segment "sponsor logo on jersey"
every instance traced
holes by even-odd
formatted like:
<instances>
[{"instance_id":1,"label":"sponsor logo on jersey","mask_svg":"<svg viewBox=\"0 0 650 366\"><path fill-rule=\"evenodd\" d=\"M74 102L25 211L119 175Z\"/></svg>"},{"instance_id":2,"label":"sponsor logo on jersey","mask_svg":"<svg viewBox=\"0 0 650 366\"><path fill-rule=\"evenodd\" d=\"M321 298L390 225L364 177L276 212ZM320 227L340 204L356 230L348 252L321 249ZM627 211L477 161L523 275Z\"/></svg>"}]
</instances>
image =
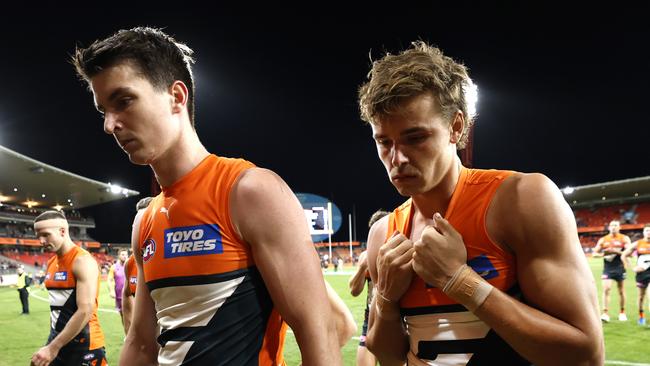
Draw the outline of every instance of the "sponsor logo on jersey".
<instances>
[{"instance_id":1,"label":"sponsor logo on jersey","mask_svg":"<svg viewBox=\"0 0 650 366\"><path fill-rule=\"evenodd\" d=\"M152 258L155 253L156 249L156 245L155 241L151 238L150 238L145 241L142 257L143 257L143 261L146 262L150 259Z\"/></svg>"},{"instance_id":2,"label":"sponsor logo on jersey","mask_svg":"<svg viewBox=\"0 0 650 366\"><path fill-rule=\"evenodd\" d=\"M135 276L130 276L129 279L129 283L132 284L137 284L137 277Z\"/></svg>"},{"instance_id":3,"label":"sponsor logo on jersey","mask_svg":"<svg viewBox=\"0 0 650 366\"><path fill-rule=\"evenodd\" d=\"M487 280L497 277L499 274L494 266L487 256L483 254L467 261L467 265L469 266L478 274L484 279Z\"/></svg>"},{"instance_id":4,"label":"sponsor logo on jersey","mask_svg":"<svg viewBox=\"0 0 650 366\"><path fill-rule=\"evenodd\" d=\"M54 277L54 281L66 281L68 277L67 275L67 271L62 271L58 272L55 272Z\"/></svg>"},{"instance_id":5,"label":"sponsor logo on jersey","mask_svg":"<svg viewBox=\"0 0 650 366\"><path fill-rule=\"evenodd\" d=\"M173 228L166 229L164 232L164 258L171 258L185 256L191 256L223 253L222 237L219 228L217 224L207 224L203 225Z\"/></svg>"}]
</instances>

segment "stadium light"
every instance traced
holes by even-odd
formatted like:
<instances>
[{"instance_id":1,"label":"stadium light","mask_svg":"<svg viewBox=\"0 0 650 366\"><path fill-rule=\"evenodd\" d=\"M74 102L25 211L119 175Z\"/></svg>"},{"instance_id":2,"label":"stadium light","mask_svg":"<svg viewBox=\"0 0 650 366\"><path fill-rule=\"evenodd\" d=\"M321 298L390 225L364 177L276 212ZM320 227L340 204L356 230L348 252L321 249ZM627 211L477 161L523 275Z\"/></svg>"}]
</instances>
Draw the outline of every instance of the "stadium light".
<instances>
[{"instance_id":1,"label":"stadium light","mask_svg":"<svg viewBox=\"0 0 650 366\"><path fill-rule=\"evenodd\" d=\"M118 194L122 192L122 187L118 185L114 185L110 183L109 182L109 186L111 193L116 194Z\"/></svg>"},{"instance_id":2,"label":"stadium light","mask_svg":"<svg viewBox=\"0 0 650 366\"><path fill-rule=\"evenodd\" d=\"M569 195L573 193L574 192L574 188L569 186L568 186L563 189L563 193L566 195Z\"/></svg>"},{"instance_id":3,"label":"stadium light","mask_svg":"<svg viewBox=\"0 0 650 366\"><path fill-rule=\"evenodd\" d=\"M463 86L463 90L465 95L465 99L467 104L467 112L470 118L475 116L477 111L478 95L478 89L477 85L470 80L468 86L467 84Z\"/></svg>"},{"instance_id":4,"label":"stadium light","mask_svg":"<svg viewBox=\"0 0 650 366\"><path fill-rule=\"evenodd\" d=\"M58 211L62 211L60 210L64 207L58 204L52 207L54 208L54 209Z\"/></svg>"}]
</instances>

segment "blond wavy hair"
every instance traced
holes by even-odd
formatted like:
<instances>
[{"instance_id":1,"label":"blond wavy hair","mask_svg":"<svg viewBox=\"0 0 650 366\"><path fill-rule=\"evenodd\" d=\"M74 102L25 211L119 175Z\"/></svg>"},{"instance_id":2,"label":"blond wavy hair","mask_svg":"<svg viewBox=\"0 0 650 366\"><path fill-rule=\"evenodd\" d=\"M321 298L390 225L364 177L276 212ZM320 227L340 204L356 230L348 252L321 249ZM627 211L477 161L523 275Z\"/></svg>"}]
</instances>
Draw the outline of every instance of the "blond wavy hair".
<instances>
[{"instance_id":1,"label":"blond wavy hair","mask_svg":"<svg viewBox=\"0 0 650 366\"><path fill-rule=\"evenodd\" d=\"M439 104L443 116L450 124L457 111L461 111L465 119L465 125L461 138L457 144L458 149L464 148L475 117L476 87L470 78L465 66L444 55L441 50L422 41L412 42L412 47L396 55L387 54L379 60L373 61L371 69L367 76L369 80L360 87L358 94L361 119L371 124L377 123L377 118L393 114L400 109L404 101L416 96L431 92Z\"/></svg>"}]
</instances>

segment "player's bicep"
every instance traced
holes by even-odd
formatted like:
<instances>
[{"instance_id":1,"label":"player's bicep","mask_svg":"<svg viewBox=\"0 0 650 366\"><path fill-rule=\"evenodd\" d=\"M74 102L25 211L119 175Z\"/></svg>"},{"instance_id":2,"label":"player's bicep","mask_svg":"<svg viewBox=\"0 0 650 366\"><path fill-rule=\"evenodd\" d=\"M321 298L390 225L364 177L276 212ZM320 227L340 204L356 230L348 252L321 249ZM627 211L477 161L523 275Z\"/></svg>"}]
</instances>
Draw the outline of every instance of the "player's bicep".
<instances>
[{"instance_id":1,"label":"player's bicep","mask_svg":"<svg viewBox=\"0 0 650 366\"><path fill-rule=\"evenodd\" d=\"M323 303L312 302L315 307L327 303L324 284L316 252L310 236L306 218L297 198L283 180L273 172L262 169L249 169L239 180L231 192L230 209L233 222L242 237L251 247L256 264L275 303L283 315L291 317L301 311L299 307L289 305L293 303L301 303L305 298L315 296ZM285 286L289 282L293 286Z\"/></svg>"},{"instance_id":2,"label":"player's bicep","mask_svg":"<svg viewBox=\"0 0 650 366\"><path fill-rule=\"evenodd\" d=\"M594 280L579 242L575 221L572 212L556 186L547 178L540 175L529 175L522 179L518 186L511 216L514 220L508 225L516 225L508 244L515 251L518 269L517 273L519 284L528 303L555 317L582 329L593 328L593 315L597 313Z\"/></svg>"},{"instance_id":3,"label":"player's bicep","mask_svg":"<svg viewBox=\"0 0 650 366\"><path fill-rule=\"evenodd\" d=\"M92 311L97 291L97 284L99 273L96 261L89 255L87 256L80 256L75 259L73 272L76 280L76 301L78 309L84 309L84 311Z\"/></svg>"}]
</instances>

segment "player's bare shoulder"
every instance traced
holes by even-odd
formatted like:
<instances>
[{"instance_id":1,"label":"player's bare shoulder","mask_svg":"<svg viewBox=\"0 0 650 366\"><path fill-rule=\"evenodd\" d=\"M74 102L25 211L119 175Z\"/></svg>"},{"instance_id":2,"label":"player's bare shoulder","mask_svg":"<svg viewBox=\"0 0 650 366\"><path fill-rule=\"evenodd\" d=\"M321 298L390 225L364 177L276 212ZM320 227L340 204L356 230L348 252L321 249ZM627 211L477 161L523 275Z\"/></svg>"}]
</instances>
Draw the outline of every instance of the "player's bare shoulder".
<instances>
[{"instance_id":1,"label":"player's bare shoulder","mask_svg":"<svg viewBox=\"0 0 650 366\"><path fill-rule=\"evenodd\" d=\"M531 232L543 229L544 225L550 225L559 217L572 216L571 210L562 195L558 187L545 175L538 173L523 173L515 172L500 185L495 194L487 213L486 220L488 231L497 242L508 250L516 250L517 243L524 242Z\"/></svg>"},{"instance_id":2,"label":"player's bare shoulder","mask_svg":"<svg viewBox=\"0 0 650 366\"><path fill-rule=\"evenodd\" d=\"M242 193L248 193L253 194L262 190L275 187L277 186L286 185L283 179L273 171L265 168L255 167L253 168L247 169L242 172L236 182L233 188Z\"/></svg>"}]
</instances>

